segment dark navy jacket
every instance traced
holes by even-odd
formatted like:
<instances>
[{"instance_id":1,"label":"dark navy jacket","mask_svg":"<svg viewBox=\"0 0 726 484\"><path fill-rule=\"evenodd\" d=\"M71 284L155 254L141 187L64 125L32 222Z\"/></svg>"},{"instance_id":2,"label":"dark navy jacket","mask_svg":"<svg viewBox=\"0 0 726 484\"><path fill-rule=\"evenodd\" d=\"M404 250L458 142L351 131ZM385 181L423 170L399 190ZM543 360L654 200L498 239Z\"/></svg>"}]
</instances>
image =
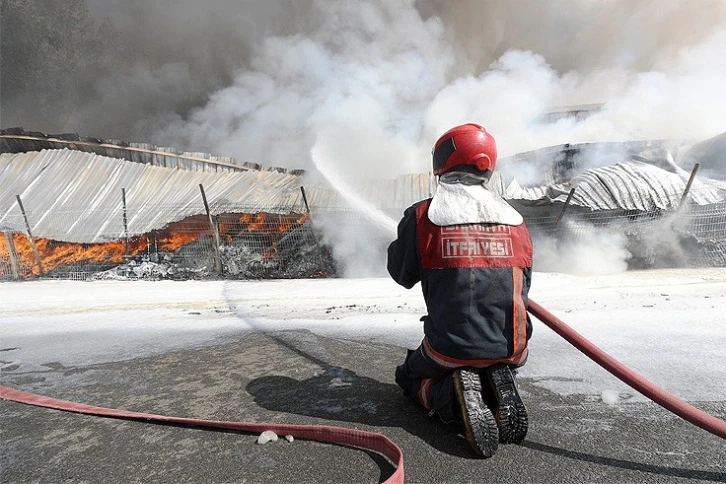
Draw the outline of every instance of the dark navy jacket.
<instances>
[{"instance_id":1,"label":"dark navy jacket","mask_svg":"<svg viewBox=\"0 0 726 484\"><path fill-rule=\"evenodd\" d=\"M527 310L532 271L532 244L526 225L471 224L440 227L432 223L427 214L431 198L417 203L407 209L398 227L398 238L388 247L388 271L395 281L406 288L410 288L420 281L429 316L424 317L424 352L440 366L451 369L462 366L485 366L498 362L522 365L527 358L527 343L533 330Z\"/></svg>"}]
</instances>

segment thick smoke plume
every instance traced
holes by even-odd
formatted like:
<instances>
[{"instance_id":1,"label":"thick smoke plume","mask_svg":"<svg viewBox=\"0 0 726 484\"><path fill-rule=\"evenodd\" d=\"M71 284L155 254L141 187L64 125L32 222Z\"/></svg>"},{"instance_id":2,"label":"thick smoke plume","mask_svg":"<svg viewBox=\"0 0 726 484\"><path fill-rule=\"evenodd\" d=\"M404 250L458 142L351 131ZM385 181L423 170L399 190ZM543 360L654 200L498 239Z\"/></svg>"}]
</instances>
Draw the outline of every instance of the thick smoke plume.
<instances>
[{"instance_id":1,"label":"thick smoke plume","mask_svg":"<svg viewBox=\"0 0 726 484\"><path fill-rule=\"evenodd\" d=\"M88 14L96 20L97 39L112 39L113 52L99 50L96 69L62 72L67 78L52 94L59 104L70 93L78 104L63 118L32 110L33 100L18 82L7 78L23 60L6 55L44 49L50 55L63 50L63 38L37 34L36 44L8 26L3 30L3 126L20 125L48 132L76 131L91 136L151 142L288 167L311 168L309 150L319 129L344 125L352 145L344 163L355 172L368 165L376 175L383 166L395 172L424 171L428 168L427 154L435 137L454 123L472 120L485 124L496 136L503 155L561 142L658 137L700 139L718 134L726 128L724 83L726 76L726 4L719 0L645 0L474 1L412 0L271 0L266 2L229 0L159 0L152 2L120 0L87 0ZM602 103L605 109L585 122L539 123L540 115L556 106ZM38 1L35 12L18 0L2 0L3 16L9 22L14 15L53 14L58 2ZM49 68L38 59L20 72L29 77ZM74 25L60 26L55 17L55 30L72 30ZM83 87L82 97L69 91ZM48 21L41 16L25 23ZM87 54L94 53L86 38Z\"/></svg>"},{"instance_id":2,"label":"thick smoke plume","mask_svg":"<svg viewBox=\"0 0 726 484\"><path fill-rule=\"evenodd\" d=\"M83 69L64 70L61 83L47 84L44 75L52 73L41 57L25 65L34 46L51 57L65 52L49 30L36 25L36 45L8 23L2 26L2 127L19 126L49 132L75 131L88 136L124 139L236 157L241 161L316 171L310 153L321 132L333 133L336 167L345 180L429 171L431 145L441 132L460 122L479 122L495 135L502 156L562 143L661 138L699 141L726 131L726 2L718 0L554 0L447 1L443 0L270 0L265 2L230 0L158 0L151 2L120 0L87 0L87 14L95 23L95 35L104 42L82 41L88 53ZM557 107L595 103L603 107L587 119L548 121L542 115ZM3 19L33 13L24 1L3 0ZM33 81L24 84L6 79L7 73L20 73ZM57 2L47 0L33 3L51 11ZM84 15L82 0L65 3ZM37 11L24 22L44 21Z\"/></svg>"}]
</instances>

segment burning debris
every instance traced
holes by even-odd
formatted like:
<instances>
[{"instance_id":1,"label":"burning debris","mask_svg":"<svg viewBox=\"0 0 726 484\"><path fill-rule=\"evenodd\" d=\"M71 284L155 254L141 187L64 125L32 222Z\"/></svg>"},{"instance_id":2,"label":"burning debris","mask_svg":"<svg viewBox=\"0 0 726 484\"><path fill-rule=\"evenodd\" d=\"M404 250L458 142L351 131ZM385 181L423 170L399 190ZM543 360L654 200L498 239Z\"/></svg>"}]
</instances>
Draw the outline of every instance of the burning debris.
<instances>
[{"instance_id":1,"label":"burning debris","mask_svg":"<svg viewBox=\"0 0 726 484\"><path fill-rule=\"evenodd\" d=\"M283 215L260 213L256 214L224 214L216 217L220 243L218 250L221 271L217 272L215 239L205 216L194 216L171 224L164 229L122 240L96 244L69 243L45 239L36 239L35 244L41 263L36 260L33 248L25 234L10 234L10 243L5 247L0 246L0 280L8 280L16 276L22 279L42 274L46 277L69 279L168 279L180 280L213 278L254 279L287 278L330 277L337 275L337 269L330 249L322 243L319 236L314 230L308 214L291 214ZM10 247L14 253L11 258Z\"/></svg>"}]
</instances>

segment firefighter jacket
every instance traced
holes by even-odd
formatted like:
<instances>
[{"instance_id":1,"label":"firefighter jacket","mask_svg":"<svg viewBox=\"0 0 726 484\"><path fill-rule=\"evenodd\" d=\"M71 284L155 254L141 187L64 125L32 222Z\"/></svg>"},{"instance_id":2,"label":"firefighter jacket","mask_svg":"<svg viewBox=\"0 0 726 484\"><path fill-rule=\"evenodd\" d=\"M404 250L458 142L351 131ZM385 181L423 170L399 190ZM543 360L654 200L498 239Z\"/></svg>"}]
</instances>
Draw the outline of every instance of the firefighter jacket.
<instances>
[{"instance_id":1,"label":"firefighter jacket","mask_svg":"<svg viewBox=\"0 0 726 484\"><path fill-rule=\"evenodd\" d=\"M398 238L388 248L388 270L393 279L403 287L410 288L420 281L428 313L424 318L424 332L423 351L441 367L453 369L462 366L485 366L499 362L522 365L527 358L527 344L532 332L532 325L527 311L532 272L532 243L526 226L484 223L438 226L429 220L428 211L431 198L417 203L407 209L398 226Z\"/></svg>"}]
</instances>

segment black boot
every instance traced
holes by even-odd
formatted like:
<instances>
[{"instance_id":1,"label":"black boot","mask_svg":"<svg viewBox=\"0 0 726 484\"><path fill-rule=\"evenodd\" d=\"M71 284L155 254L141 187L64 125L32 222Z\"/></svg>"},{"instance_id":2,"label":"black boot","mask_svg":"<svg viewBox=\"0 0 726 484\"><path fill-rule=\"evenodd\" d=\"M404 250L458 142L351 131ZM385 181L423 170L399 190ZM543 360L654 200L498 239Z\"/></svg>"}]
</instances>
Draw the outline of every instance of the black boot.
<instances>
[{"instance_id":1,"label":"black boot","mask_svg":"<svg viewBox=\"0 0 726 484\"><path fill-rule=\"evenodd\" d=\"M488 387L484 390L488 396L487 402L494 413L499 431L499 442L506 444L522 442L526 436L528 428L528 417L526 409L517 389L513 374L508 365L504 364L495 364L481 370L482 379Z\"/></svg>"},{"instance_id":2,"label":"black boot","mask_svg":"<svg viewBox=\"0 0 726 484\"><path fill-rule=\"evenodd\" d=\"M475 452L486 458L493 456L498 447L499 437L497 423L493 414L484 402L482 398L480 377L476 370L468 368L456 369L453 375L455 395L459 406L459 414L468 443Z\"/></svg>"}]
</instances>

